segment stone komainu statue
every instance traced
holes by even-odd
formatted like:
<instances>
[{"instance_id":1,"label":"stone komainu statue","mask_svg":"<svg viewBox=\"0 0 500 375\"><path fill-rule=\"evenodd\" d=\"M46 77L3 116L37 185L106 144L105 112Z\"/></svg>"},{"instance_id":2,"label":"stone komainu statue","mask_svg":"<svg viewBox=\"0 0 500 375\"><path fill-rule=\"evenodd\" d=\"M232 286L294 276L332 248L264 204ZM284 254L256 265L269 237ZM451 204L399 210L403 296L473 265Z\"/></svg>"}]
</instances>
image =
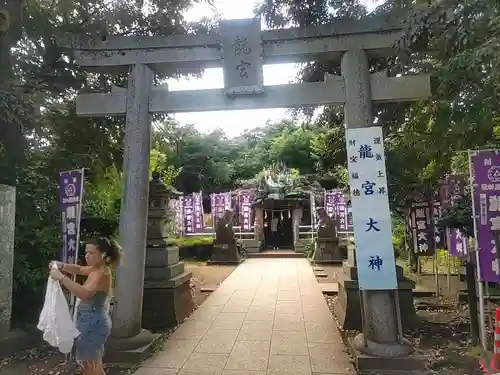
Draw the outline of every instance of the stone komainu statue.
<instances>
[{"instance_id":1,"label":"stone komainu statue","mask_svg":"<svg viewBox=\"0 0 500 375\"><path fill-rule=\"evenodd\" d=\"M339 239L337 235L337 221L328 216L324 208L318 208L317 212L319 219L317 232L317 236L315 244L315 250L313 256L314 262L323 262L327 263L332 262L342 262L342 256L339 244Z\"/></svg>"},{"instance_id":2,"label":"stone komainu statue","mask_svg":"<svg viewBox=\"0 0 500 375\"><path fill-rule=\"evenodd\" d=\"M325 208L317 208L317 212L319 219L317 233L317 239L320 240L324 239L325 240L334 240L338 243L337 228L337 221L329 217L326 212Z\"/></svg>"},{"instance_id":3,"label":"stone komainu statue","mask_svg":"<svg viewBox=\"0 0 500 375\"><path fill-rule=\"evenodd\" d=\"M216 223L216 236L212 256L208 264L239 264L240 258L235 237L234 235L232 219L233 219L233 210L226 210L222 218Z\"/></svg>"},{"instance_id":4,"label":"stone komainu statue","mask_svg":"<svg viewBox=\"0 0 500 375\"><path fill-rule=\"evenodd\" d=\"M215 244L232 244L235 240L233 228L233 210L226 210L222 218L217 222L216 227L216 233Z\"/></svg>"}]
</instances>

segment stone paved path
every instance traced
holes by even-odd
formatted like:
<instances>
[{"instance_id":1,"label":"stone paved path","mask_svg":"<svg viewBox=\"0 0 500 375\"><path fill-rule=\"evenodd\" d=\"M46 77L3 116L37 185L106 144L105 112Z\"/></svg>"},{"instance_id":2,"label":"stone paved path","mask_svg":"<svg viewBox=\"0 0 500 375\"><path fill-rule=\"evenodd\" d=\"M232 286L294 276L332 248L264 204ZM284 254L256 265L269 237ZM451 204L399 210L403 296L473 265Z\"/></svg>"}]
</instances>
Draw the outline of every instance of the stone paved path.
<instances>
[{"instance_id":1,"label":"stone paved path","mask_svg":"<svg viewBox=\"0 0 500 375\"><path fill-rule=\"evenodd\" d=\"M248 259L239 266L203 304L197 311L176 330L166 342L163 350L147 361L134 375L294 375L319 374L351 375L355 372L344 349L344 345L312 270L306 259Z\"/></svg>"}]
</instances>

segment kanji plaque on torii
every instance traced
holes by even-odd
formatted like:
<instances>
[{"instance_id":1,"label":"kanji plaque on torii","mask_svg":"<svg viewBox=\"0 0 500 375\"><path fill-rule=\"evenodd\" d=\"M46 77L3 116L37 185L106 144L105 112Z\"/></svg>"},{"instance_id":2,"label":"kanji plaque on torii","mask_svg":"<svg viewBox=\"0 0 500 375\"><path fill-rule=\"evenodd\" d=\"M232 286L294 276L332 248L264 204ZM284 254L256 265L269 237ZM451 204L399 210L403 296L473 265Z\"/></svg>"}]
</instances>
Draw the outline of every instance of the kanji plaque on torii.
<instances>
[{"instance_id":1,"label":"kanji plaque on torii","mask_svg":"<svg viewBox=\"0 0 500 375\"><path fill-rule=\"evenodd\" d=\"M227 95L232 96L264 93L263 73L261 51L260 19L245 19L243 20L230 20L222 21L220 29L222 49L224 80L224 84Z\"/></svg>"}]
</instances>

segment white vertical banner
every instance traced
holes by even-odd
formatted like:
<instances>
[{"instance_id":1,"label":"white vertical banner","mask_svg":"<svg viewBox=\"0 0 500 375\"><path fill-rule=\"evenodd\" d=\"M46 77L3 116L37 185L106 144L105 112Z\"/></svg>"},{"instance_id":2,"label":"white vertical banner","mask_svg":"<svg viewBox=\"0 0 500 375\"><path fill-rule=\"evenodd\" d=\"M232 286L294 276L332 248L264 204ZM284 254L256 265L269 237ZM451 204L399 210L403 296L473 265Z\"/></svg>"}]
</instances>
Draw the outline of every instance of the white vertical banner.
<instances>
[{"instance_id":1,"label":"white vertical banner","mask_svg":"<svg viewBox=\"0 0 500 375\"><path fill-rule=\"evenodd\" d=\"M382 127L373 127L353 129L348 129L346 133L346 141L350 189L353 214L354 234L356 248L357 270L360 290L397 290L397 281L394 252L392 240L392 228L388 197L388 192Z\"/></svg>"}]
</instances>

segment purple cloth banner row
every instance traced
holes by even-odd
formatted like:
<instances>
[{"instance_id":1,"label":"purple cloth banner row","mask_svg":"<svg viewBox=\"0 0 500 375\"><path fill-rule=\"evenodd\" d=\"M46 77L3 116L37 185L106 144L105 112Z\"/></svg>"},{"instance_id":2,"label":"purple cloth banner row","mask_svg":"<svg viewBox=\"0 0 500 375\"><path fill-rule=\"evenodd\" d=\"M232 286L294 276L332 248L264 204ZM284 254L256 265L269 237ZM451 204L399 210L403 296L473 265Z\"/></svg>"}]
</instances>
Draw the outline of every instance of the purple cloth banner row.
<instances>
[{"instance_id":1,"label":"purple cloth banner row","mask_svg":"<svg viewBox=\"0 0 500 375\"><path fill-rule=\"evenodd\" d=\"M189 195L181 197L181 203L180 203L182 215L183 231L184 234L196 234L203 233L204 225L203 215L202 194L201 192L197 193L193 193Z\"/></svg>"},{"instance_id":2,"label":"purple cloth banner row","mask_svg":"<svg viewBox=\"0 0 500 375\"><path fill-rule=\"evenodd\" d=\"M481 280L491 282L500 282L499 245L498 241L500 236L500 151L482 151L472 152L471 157L472 169L474 178L473 191L473 202L475 210L476 230L476 238L479 254L479 264Z\"/></svg>"},{"instance_id":3,"label":"purple cloth banner row","mask_svg":"<svg viewBox=\"0 0 500 375\"><path fill-rule=\"evenodd\" d=\"M324 193L324 205L327 215L331 218L337 218L339 225L338 230L342 232L353 231L352 219L352 215L349 215L348 210L348 206L344 196L344 192L337 190L332 190Z\"/></svg>"},{"instance_id":4,"label":"purple cloth banner row","mask_svg":"<svg viewBox=\"0 0 500 375\"><path fill-rule=\"evenodd\" d=\"M248 232L252 230L252 214L251 216L252 208L252 203L254 198L255 192L252 190L246 190L240 192L238 196L239 206L239 212L240 216L239 221L241 227L241 231L246 231Z\"/></svg>"},{"instance_id":5,"label":"purple cloth banner row","mask_svg":"<svg viewBox=\"0 0 500 375\"><path fill-rule=\"evenodd\" d=\"M59 195L61 215L61 230L63 245L61 255L61 261L70 264L75 264L78 260L78 255L80 235L80 223L83 200L83 193L84 173L84 169L80 169L60 173L59 182Z\"/></svg>"},{"instance_id":6,"label":"purple cloth banner row","mask_svg":"<svg viewBox=\"0 0 500 375\"><path fill-rule=\"evenodd\" d=\"M231 192L225 193L219 193L211 195L211 209L212 213L213 225L215 226L218 220L220 220L224 215L225 211L231 209Z\"/></svg>"}]
</instances>

